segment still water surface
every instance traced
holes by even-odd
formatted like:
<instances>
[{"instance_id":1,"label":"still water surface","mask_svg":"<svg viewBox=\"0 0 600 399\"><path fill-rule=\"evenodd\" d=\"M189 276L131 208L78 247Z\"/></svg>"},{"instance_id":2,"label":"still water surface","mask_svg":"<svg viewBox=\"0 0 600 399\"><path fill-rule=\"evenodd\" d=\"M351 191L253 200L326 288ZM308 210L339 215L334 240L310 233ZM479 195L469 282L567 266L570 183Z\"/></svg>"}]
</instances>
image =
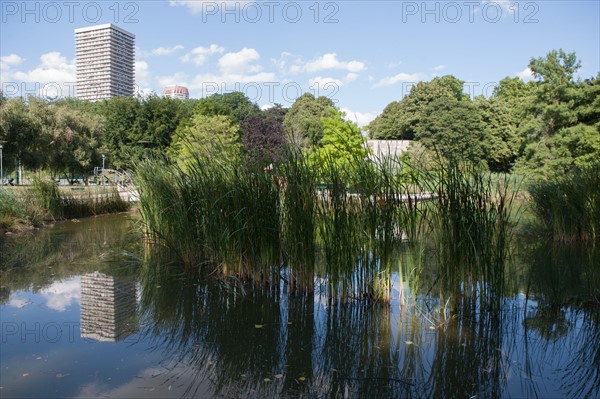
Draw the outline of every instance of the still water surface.
<instances>
[{"instance_id":1,"label":"still water surface","mask_svg":"<svg viewBox=\"0 0 600 399\"><path fill-rule=\"evenodd\" d=\"M80 397L85 398L246 397L451 398L595 398L600 397L600 316L598 298L599 254L576 248L551 249L535 246L514 261L513 282L500 314L472 311L444 320L436 310L436 300L425 295L409 306L401 306L395 299L389 307L359 302L334 307L318 294L302 298L289 297L285 291L235 288L225 284L207 284L172 264L150 265L134 223L125 214L64 223L25 235L0 239L0 315L1 319L0 398Z\"/></svg>"}]
</instances>

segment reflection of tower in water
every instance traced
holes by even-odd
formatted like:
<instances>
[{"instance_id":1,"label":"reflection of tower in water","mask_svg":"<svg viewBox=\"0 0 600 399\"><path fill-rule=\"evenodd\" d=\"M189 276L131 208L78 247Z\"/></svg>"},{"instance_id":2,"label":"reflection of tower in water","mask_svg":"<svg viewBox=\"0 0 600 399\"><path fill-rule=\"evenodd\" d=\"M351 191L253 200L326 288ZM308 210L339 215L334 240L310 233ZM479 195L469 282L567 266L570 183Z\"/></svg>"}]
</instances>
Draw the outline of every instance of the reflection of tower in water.
<instances>
[{"instance_id":1,"label":"reflection of tower in water","mask_svg":"<svg viewBox=\"0 0 600 399\"><path fill-rule=\"evenodd\" d=\"M97 272L81 276L81 337L93 339L99 341L120 341L138 330L136 318L136 290L133 282L119 281L113 277Z\"/></svg>"}]
</instances>

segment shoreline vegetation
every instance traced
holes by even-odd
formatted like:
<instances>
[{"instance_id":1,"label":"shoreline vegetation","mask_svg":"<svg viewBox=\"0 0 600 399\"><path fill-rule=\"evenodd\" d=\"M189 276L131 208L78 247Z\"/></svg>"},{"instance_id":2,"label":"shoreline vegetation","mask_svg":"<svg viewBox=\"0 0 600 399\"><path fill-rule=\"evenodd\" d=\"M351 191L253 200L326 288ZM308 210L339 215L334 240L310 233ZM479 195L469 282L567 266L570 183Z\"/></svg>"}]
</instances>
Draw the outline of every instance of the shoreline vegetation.
<instances>
[{"instance_id":1,"label":"shoreline vegetation","mask_svg":"<svg viewBox=\"0 0 600 399\"><path fill-rule=\"evenodd\" d=\"M598 216L600 187L596 168L576 170L563 180L550 183L534 182L526 186L521 177L505 174L493 174L481 166L440 158L427 169L412 166L406 160L396 156L369 159L355 158L341 167L330 158L314 164L302 150L291 150L276 167L265 169L239 160L219 163L201 155L187 159L184 165L163 160L145 161L138 164L136 180L140 193L140 212L149 256L161 259L162 268L176 263L203 279L220 281L242 293L251 288L296 296L324 295L330 305L340 305L361 301L388 304L394 299L409 307L423 299L423 277L435 275L424 295L437 297L441 315L445 319L468 309L501 312L504 297L511 283L510 266L518 246L544 242L559 246L579 245L593 252L599 239L600 223ZM598 292L592 292L589 303L597 302ZM520 219L529 210L527 221ZM565 195L569 190L579 195Z\"/></svg>"},{"instance_id":2,"label":"shoreline vegetation","mask_svg":"<svg viewBox=\"0 0 600 399\"><path fill-rule=\"evenodd\" d=\"M4 147L4 175L22 176L22 168L77 180L105 168L131 171L140 195L139 208L149 251L169 249L169 259L206 278L216 278L235 287L252 286L276 291L283 289L300 296L320 290L333 304L364 299L387 303L397 294L405 304L415 298L425 263L433 263L435 277L426 292L439 297L439 306L454 312L466 304L474 309L500 309L515 241L549 242L558 245L583 245L593 253L600 239L600 74L586 79L575 77L581 65L575 54L559 49L529 61L533 79L503 78L490 96L471 97L465 91L465 82L449 74L416 83L404 97L389 104L369 125L359 128L330 98L304 93L287 109L278 103L264 110L239 91L183 101L157 97L117 97L92 103L68 98L50 103L36 98L5 98L0 91L0 142ZM0 190L2 226L17 226L20 219L33 226L44 221L119 211L128 207L112 194L85 197L60 191L55 184L39 180L29 190ZM366 138L411 141L405 153L372 153Z\"/></svg>"},{"instance_id":3,"label":"shoreline vegetation","mask_svg":"<svg viewBox=\"0 0 600 399\"><path fill-rule=\"evenodd\" d=\"M414 169L402 164L399 158L386 158L373 162L358 158L340 168L332 159L315 165L300 151L292 151L277 169L264 170L241 162L216 163L201 155L188 160L184 168L168 162L142 162L138 167L137 183L140 191L140 210L146 237L159 248L168 248L173 258L200 274L274 290L280 289L280 281L284 281L290 292L308 296L316 289L314 283L318 280L332 302L344 302L358 298L390 302L392 275L398 273L407 281L418 280L422 265L418 262L399 262L397 252L404 245L424 245L432 240L437 244L438 264L443 265L441 294L452 290L468 277L476 290L477 281L487 281L484 298L499 298L502 292L503 273L514 228L511 212L517 184L509 175L496 180L484 170L462 163L440 163L438 168L428 171ZM429 193L427 201L416 201L420 193Z\"/></svg>"},{"instance_id":4,"label":"shoreline vegetation","mask_svg":"<svg viewBox=\"0 0 600 399\"><path fill-rule=\"evenodd\" d=\"M0 187L0 234L17 233L61 221L112 213L126 212L131 209L131 203L123 200L116 188L112 187L107 188L77 187L78 191L68 191L59 186L53 181L36 176L30 186L8 187Z\"/></svg>"}]
</instances>

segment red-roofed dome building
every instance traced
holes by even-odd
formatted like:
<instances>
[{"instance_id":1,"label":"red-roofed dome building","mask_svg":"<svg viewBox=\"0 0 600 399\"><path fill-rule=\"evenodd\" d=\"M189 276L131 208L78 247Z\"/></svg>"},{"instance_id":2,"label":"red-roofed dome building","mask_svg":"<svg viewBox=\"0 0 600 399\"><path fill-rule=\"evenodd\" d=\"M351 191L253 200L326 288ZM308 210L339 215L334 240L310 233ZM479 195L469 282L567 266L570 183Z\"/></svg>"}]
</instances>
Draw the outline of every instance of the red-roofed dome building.
<instances>
[{"instance_id":1,"label":"red-roofed dome building","mask_svg":"<svg viewBox=\"0 0 600 399\"><path fill-rule=\"evenodd\" d=\"M164 88L163 93L163 97L167 97L175 99L179 99L184 100L189 99L189 92L187 88L182 86L172 85L174 86L168 86Z\"/></svg>"}]
</instances>

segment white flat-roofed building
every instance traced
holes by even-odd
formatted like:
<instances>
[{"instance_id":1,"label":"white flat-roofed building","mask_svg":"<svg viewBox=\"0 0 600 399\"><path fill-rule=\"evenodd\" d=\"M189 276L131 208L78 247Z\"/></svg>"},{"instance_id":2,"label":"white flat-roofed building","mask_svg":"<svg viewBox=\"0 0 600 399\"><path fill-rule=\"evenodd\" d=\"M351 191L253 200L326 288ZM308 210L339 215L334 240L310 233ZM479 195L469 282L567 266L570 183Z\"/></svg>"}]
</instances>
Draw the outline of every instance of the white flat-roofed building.
<instances>
[{"instance_id":1,"label":"white flat-roofed building","mask_svg":"<svg viewBox=\"0 0 600 399\"><path fill-rule=\"evenodd\" d=\"M169 97L169 98L185 100L189 99L189 92L187 88L182 86L174 85L170 85L172 86L166 86L163 91L163 97Z\"/></svg>"},{"instance_id":2,"label":"white flat-roofed building","mask_svg":"<svg viewBox=\"0 0 600 399\"><path fill-rule=\"evenodd\" d=\"M110 98L116 96L130 96L134 94L134 51L135 35L112 24L105 24L83 28L75 29L77 92L77 99L95 101Z\"/></svg>"}]
</instances>

